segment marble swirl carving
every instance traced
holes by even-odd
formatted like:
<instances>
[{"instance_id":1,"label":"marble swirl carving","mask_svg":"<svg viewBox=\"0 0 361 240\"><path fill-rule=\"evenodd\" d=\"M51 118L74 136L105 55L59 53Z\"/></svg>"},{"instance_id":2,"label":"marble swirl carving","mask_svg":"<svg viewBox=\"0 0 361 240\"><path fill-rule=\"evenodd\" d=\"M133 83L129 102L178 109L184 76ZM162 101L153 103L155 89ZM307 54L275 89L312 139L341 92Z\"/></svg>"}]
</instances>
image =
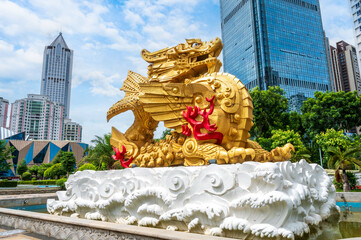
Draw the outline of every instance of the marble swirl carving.
<instances>
[{"instance_id":1,"label":"marble swirl carving","mask_svg":"<svg viewBox=\"0 0 361 240\"><path fill-rule=\"evenodd\" d=\"M311 227L319 224L337 210L335 199L335 189L325 171L318 164L309 164L304 159L297 163L285 162L268 163L246 162L240 164L197 166L191 167L149 168L140 168L104 171L82 171L70 176L66 184L67 191L58 191L58 201L48 200L47 208L51 214L62 215L97 220L193 232L215 235L241 238L250 234L263 238L276 238L293 239L297 236L302 236L309 233Z\"/></svg>"}]
</instances>

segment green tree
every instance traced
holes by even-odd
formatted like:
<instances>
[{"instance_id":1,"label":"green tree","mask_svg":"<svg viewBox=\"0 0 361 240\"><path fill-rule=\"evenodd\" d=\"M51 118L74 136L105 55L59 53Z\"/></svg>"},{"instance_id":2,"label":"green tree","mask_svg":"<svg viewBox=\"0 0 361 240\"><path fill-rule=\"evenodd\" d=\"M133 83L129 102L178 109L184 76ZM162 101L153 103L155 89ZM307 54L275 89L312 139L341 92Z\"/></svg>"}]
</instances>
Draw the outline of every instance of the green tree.
<instances>
[{"instance_id":1,"label":"green tree","mask_svg":"<svg viewBox=\"0 0 361 240\"><path fill-rule=\"evenodd\" d=\"M272 132L272 136L270 139L271 143L272 142L271 146L271 150L277 147L281 147L288 143L294 144L293 145L296 151L292 154L291 161L294 161L292 162L298 161L302 159L309 160L310 156L309 152L302 142L300 134L295 132L292 130L273 130Z\"/></svg>"},{"instance_id":2,"label":"green tree","mask_svg":"<svg viewBox=\"0 0 361 240\"><path fill-rule=\"evenodd\" d=\"M351 144L351 139L346 136L343 132L343 130L336 131L335 129L327 129L326 131L316 135L314 136L315 141L318 146L322 151L324 162L327 162L329 158L328 149L331 147L339 147L342 151L347 149Z\"/></svg>"},{"instance_id":3,"label":"green tree","mask_svg":"<svg viewBox=\"0 0 361 240\"><path fill-rule=\"evenodd\" d=\"M350 166L354 166L360 170L361 170L361 162L360 160L355 158L354 155L361 152L361 148L350 148L343 151L340 147L331 147L327 150L330 155L330 157L327 163L329 168L331 168L335 169L335 178L336 180L340 179L339 175L339 170L341 170L342 179L344 192L346 192L350 191L350 186L348 178L345 170Z\"/></svg>"},{"instance_id":4,"label":"green tree","mask_svg":"<svg viewBox=\"0 0 361 240\"><path fill-rule=\"evenodd\" d=\"M110 139L111 135L105 133L103 137L95 136L95 139L91 140L91 143L95 145L89 147L88 155L82 159L81 163L91 163L99 169L103 169L103 170L115 168L115 163L116 161L111 156L115 154L112 147L110 143Z\"/></svg>"},{"instance_id":5,"label":"green tree","mask_svg":"<svg viewBox=\"0 0 361 240\"><path fill-rule=\"evenodd\" d=\"M23 173L27 171L28 171L27 163L26 162L24 158L19 165L17 167L17 174L21 176L22 176Z\"/></svg>"},{"instance_id":6,"label":"green tree","mask_svg":"<svg viewBox=\"0 0 361 240\"><path fill-rule=\"evenodd\" d=\"M22 177L22 180L26 181L27 180L31 180L32 176L33 175L29 172L25 172L23 173L21 179Z\"/></svg>"},{"instance_id":7,"label":"green tree","mask_svg":"<svg viewBox=\"0 0 361 240\"><path fill-rule=\"evenodd\" d=\"M6 146L6 141L0 140L0 171L7 171L11 168L11 164L10 164L6 161L13 158L12 153L15 149L12 147L10 147Z\"/></svg>"},{"instance_id":8,"label":"green tree","mask_svg":"<svg viewBox=\"0 0 361 240\"><path fill-rule=\"evenodd\" d=\"M88 163L86 163L84 164L78 168L78 171L91 170L97 170L96 166L92 165L94 164Z\"/></svg>"},{"instance_id":9,"label":"green tree","mask_svg":"<svg viewBox=\"0 0 361 240\"><path fill-rule=\"evenodd\" d=\"M167 135L170 135L171 133L171 129L165 129L162 133L162 135L160 139L161 139L165 140Z\"/></svg>"},{"instance_id":10,"label":"green tree","mask_svg":"<svg viewBox=\"0 0 361 240\"><path fill-rule=\"evenodd\" d=\"M357 96L356 91L346 93L342 91L340 92L315 92L314 94L315 98L310 98L306 101L304 103L301 109L303 114L303 126L307 131L308 135L312 138L317 134L318 134L332 128L337 131L342 130L348 130L361 125L361 96Z\"/></svg>"},{"instance_id":11,"label":"green tree","mask_svg":"<svg viewBox=\"0 0 361 240\"><path fill-rule=\"evenodd\" d=\"M69 175L69 173L74 171L76 164L76 160L74 156L73 152L61 152L59 159L60 162L62 166L67 173L67 178Z\"/></svg>"},{"instance_id":12,"label":"green tree","mask_svg":"<svg viewBox=\"0 0 361 240\"><path fill-rule=\"evenodd\" d=\"M52 163L43 163L39 166L38 175L39 176L42 178L44 178L44 175L45 171L53 165Z\"/></svg>"},{"instance_id":13,"label":"green tree","mask_svg":"<svg viewBox=\"0 0 361 240\"><path fill-rule=\"evenodd\" d=\"M251 131L251 135L257 139L262 138L270 138L272 135L272 130L281 129L286 129L285 121L287 121L288 115L287 111L288 107L288 101L284 94L285 94L284 90L277 86L275 87L270 87L266 90L261 90L257 87L250 91L250 94L253 100L254 109L253 110L254 125Z\"/></svg>"},{"instance_id":14,"label":"green tree","mask_svg":"<svg viewBox=\"0 0 361 240\"><path fill-rule=\"evenodd\" d=\"M66 174L66 172L61 163L56 163L49 168L45 170L44 174L44 178L49 179L47 178L55 179L53 178L58 179Z\"/></svg>"},{"instance_id":15,"label":"green tree","mask_svg":"<svg viewBox=\"0 0 361 240\"><path fill-rule=\"evenodd\" d=\"M302 114L301 114L297 112L293 111L289 113L288 112L287 124L286 122L288 131L289 130L293 130L296 134L296 132L300 134L300 135L302 139L306 132L306 131L303 126L302 121Z\"/></svg>"},{"instance_id":16,"label":"green tree","mask_svg":"<svg viewBox=\"0 0 361 240\"><path fill-rule=\"evenodd\" d=\"M37 165L33 165L32 167L28 167L30 168L28 169L31 174L34 175L35 175L36 179L38 176L38 172L40 167Z\"/></svg>"},{"instance_id":17,"label":"green tree","mask_svg":"<svg viewBox=\"0 0 361 240\"><path fill-rule=\"evenodd\" d=\"M61 160L64 155L65 152L61 150L56 154L56 155L52 161L51 160L51 164L54 164L61 163Z\"/></svg>"}]
</instances>

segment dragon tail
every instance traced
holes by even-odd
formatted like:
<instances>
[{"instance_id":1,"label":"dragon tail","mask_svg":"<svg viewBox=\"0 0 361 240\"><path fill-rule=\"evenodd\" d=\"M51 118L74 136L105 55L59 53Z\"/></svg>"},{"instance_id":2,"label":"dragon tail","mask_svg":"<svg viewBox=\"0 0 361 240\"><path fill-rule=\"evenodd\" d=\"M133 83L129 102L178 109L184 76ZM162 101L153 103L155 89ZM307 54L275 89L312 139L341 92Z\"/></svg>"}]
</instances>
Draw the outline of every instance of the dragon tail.
<instances>
[{"instance_id":1,"label":"dragon tail","mask_svg":"<svg viewBox=\"0 0 361 240\"><path fill-rule=\"evenodd\" d=\"M141 93L139 84L142 83L146 83L148 79L139 74L131 71L128 71L128 75L121 89L119 89L125 91L125 97L116 103L108 110L107 115L107 121L108 121L115 116L121 113L125 112L129 110L134 110L137 105L138 100L139 102L139 97L140 93Z\"/></svg>"}]
</instances>

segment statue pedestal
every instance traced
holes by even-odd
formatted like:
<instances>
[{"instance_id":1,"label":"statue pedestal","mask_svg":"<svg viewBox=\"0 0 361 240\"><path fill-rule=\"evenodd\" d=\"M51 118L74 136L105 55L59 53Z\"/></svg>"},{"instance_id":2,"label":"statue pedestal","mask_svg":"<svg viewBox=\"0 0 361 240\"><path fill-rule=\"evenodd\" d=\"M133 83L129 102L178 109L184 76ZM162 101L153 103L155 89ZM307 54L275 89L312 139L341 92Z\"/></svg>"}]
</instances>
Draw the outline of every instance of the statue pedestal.
<instances>
[{"instance_id":1,"label":"statue pedestal","mask_svg":"<svg viewBox=\"0 0 361 240\"><path fill-rule=\"evenodd\" d=\"M47 208L50 213L54 214L121 223L155 227L215 235L241 238L250 234L261 237L278 237L292 239L296 236L301 236L310 231L310 226L319 224L330 216L333 210L337 210L335 199L335 188L323 168L315 164L309 164L302 159L299 163L284 162L270 163L247 162L240 164L199 166L194 167L146 168L134 168L121 170L99 171L88 171L78 172L70 176L66 184L67 191L61 191L57 192L59 200L48 200Z\"/></svg>"}]
</instances>

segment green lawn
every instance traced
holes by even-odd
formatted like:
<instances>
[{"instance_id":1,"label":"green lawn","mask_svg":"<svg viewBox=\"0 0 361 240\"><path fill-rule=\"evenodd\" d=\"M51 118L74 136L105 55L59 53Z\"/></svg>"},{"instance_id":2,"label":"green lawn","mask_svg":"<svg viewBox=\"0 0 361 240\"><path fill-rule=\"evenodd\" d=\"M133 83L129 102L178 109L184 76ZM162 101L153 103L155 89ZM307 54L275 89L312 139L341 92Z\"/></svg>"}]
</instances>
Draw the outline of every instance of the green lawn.
<instances>
[{"instance_id":1,"label":"green lawn","mask_svg":"<svg viewBox=\"0 0 361 240\"><path fill-rule=\"evenodd\" d=\"M354 189L356 190L351 190L351 192L361 192L361 189ZM343 192L343 190L336 189L336 192Z\"/></svg>"}]
</instances>

